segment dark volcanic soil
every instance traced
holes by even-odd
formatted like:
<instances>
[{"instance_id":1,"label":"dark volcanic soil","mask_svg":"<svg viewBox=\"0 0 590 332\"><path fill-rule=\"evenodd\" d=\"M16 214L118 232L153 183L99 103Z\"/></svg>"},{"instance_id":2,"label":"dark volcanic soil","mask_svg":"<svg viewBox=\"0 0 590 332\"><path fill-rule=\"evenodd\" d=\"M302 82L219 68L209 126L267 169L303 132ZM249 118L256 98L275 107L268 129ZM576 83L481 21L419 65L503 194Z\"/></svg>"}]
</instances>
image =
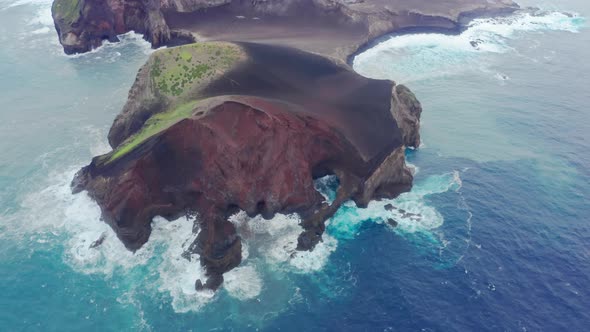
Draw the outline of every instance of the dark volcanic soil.
<instances>
[{"instance_id":1,"label":"dark volcanic soil","mask_svg":"<svg viewBox=\"0 0 590 332\"><path fill-rule=\"evenodd\" d=\"M343 22L334 16L320 16L312 15L279 17L272 15L254 15L243 17L227 7L222 7L190 13L165 13L166 19L172 29L189 31L194 33L197 40L242 41L288 46L312 52L336 57L344 59L343 55L348 54L360 41L364 39L367 32L365 27L362 23Z\"/></svg>"},{"instance_id":2,"label":"dark volcanic soil","mask_svg":"<svg viewBox=\"0 0 590 332\"><path fill-rule=\"evenodd\" d=\"M320 117L343 133L359 151L365 160L374 159L382 151L401 146L402 142L401 136L394 122L390 109L393 82L385 80L375 80L362 77L350 70L345 66L341 66L326 58L289 48L250 43L240 43L252 59L246 64L228 73L205 89L205 95L214 96L225 94L258 96L290 102L301 106L301 109Z\"/></svg>"}]
</instances>

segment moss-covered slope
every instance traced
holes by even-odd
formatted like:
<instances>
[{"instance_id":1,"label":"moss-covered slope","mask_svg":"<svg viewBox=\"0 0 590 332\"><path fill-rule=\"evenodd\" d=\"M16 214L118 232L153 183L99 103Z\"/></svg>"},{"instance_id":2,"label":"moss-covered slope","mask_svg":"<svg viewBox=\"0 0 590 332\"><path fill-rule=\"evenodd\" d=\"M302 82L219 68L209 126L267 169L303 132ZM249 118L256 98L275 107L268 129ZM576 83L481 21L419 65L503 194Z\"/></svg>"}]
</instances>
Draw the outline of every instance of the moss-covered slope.
<instances>
[{"instance_id":1,"label":"moss-covered slope","mask_svg":"<svg viewBox=\"0 0 590 332\"><path fill-rule=\"evenodd\" d=\"M166 49L155 52L150 61L150 74L154 84L158 92L168 97L189 97L198 90L203 87L204 84L233 67L243 55L239 47L235 44L223 43L197 43L168 49Z\"/></svg>"},{"instance_id":2,"label":"moss-covered slope","mask_svg":"<svg viewBox=\"0 0 590 332\"><path fill-rule=\"evenodd\" d=\"M70 25L77 21L80 17L81 4L82 0L54 0L52 7L52 11L55 17L61 19L66 24Z\"/></svg>"},{"instance_id":3,"label":"moss-covered slope","mask_svg":"<svg viewBox=\"0 0 590 332\"><path fill-rule=\"evenodd\" d=\"M133 149L147 139L173 124L191 115L192 109L197 101L210 96L205 95L204 90L210 83L245 61L246 55L240 46L235 44L222 42L208 42L185 45L178 47L159 50L153 53L138 75L122 113L116 118L109 134L109 140L114 149L109 161L117 159Z\"/></svg>"}]
</instances>

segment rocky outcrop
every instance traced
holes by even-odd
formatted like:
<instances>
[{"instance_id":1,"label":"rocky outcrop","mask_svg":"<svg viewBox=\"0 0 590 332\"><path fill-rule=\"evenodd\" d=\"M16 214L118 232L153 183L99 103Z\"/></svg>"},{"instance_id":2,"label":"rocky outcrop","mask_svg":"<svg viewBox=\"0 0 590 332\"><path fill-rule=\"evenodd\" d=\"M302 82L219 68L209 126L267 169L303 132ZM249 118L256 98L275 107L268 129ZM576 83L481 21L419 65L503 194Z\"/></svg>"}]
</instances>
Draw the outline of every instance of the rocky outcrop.
<instances>
[{"instance_id":1,"label":"rocky outcrop","mask_svg":"<svg viewBox=\"0 0 590 332\"><path fill-rule=\"evenodd\" d=\"M86 52L99 45L104 40L117 41L117 34L132 31L143 34L153 47L190 42L196 36L203 40L234 41L248 41L289 46L345 60L373 40L385 34L409 28L443 29L449 31L458 31L468 19L477 16L507 13L517 10L518 6L510 0L459 0L437 1L379 0L348 1L344 0L269 0L257 1L223 0L55 0L52 11L58 35L66 53Z\"/></svg>"},{"instance_id":2,"label":"rocky outcrop","mask_svg":"<svg viewBox=\"0 0 590 332\"><path fill-rule=\"evenodd\" d=\"M70 54L87 52L101 45L104 40L114 42L118 41L118 35L133 31L144 35L145 39L149 41L154 48L170 44L195 42L194 37L190 34L177 31L170 31L162 12L159 0L54 0L52 8L52 14L57 32L65 53Z\"/></svg>"},{"instance_id":3,"label":"rocky outcrop","mask_svg":"<svg viewBox=\"0 0 590 332\"><path fill-rule=\"evenodd\" d=\"M413 175L405 165L403 139L392 110L411 109L414 105L405 105L406 97L394 98L398 106L392 105L392 91L402 91L390 81L367 79L353 72L345 65L320 56L289 48L246 43L225 43L218 42L187 45L155 52L141 70L130 92L128 103L115 121L109 137L114 150L106 155L95 157L90 164L79 172L73 182L74 193L85 189L101 208L104 219L128 248L135 251L149 239L152 218L159 215L171 219L184 215L197 215L195 229L199 234L190 251L198 254L210 278L196 283L197 288L217 288L223 280L223 274L241 262L241 241L228 217L239 210L269 218L278 213L298 213L302 219L302 232L298 240L298 250L311 250L321 239L325 223L345 201L353 199L359 206L365 206L373 199L392 197L410 189ZM334 173L340 181L336 199L329 205L315 189L313 179Z\"/></svg>"},{"instance_id":4,"label":"rocky outcrop","mask_svg":"<svg viewBox=\"0 0 590 332\"><path fill-rule=\"evenodd\" d=\"M403 85L398 85L393 89L391 102L392 108L392 114L397 123L402 135L402 138L405 146L414 148L418 148L420 144L420 119L422 111L422 106L410 89Z\"/></svg>"},{"instance_id":5,"label":"rocky outcrop","mask_svg":"<svg viewBox=\"0 0 590 332\"><path fill-rule=\"evenodd\" d=\"M53 2L52 11L55 25L60 41L66 53L69 54L85 52L101 45L102 41L106 39L112 41L117 41L117 33L122 33L126 30L126 25L120 25L118 30L115 29L115 19L112 10L113 8L105 1L95 1L88 4L84 1L76 0L59 0Z\"/></svg>"}]
</instances>

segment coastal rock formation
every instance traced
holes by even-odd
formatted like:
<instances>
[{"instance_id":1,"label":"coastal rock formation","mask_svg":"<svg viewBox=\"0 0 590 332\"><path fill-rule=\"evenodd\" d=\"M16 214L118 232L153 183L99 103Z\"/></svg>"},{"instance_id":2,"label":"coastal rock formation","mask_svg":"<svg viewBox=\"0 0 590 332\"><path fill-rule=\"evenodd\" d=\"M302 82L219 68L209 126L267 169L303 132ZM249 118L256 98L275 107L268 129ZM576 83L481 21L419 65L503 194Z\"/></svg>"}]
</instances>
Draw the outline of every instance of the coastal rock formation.
<instances>
[{"instance_id":1,"label":"coastal rock formation","mask_svg":"<svg viewBox=\"0 0 590 332\"><path fill-rule=\"evenodd\" d=\"M392 113L401 131L403 141L405 146L414 148L418 148L420 144L420 135L419 131L420 127L420 119L422 111L422 106L410 89L403 85L397 85L394 89L392 95Z\"/></svg>"},{"instance_id":2,"label":"coastal rock formation","mask_svg":"<svg viewBox=\"0 0 590 332\"><path fill-rule=\"evenodd\" d=\"M52 14L57 32L65 53L70 54L87 52L101 45L104 40L114 42L118 41L118 35L133 31L142 34L155 48L165 45L170 45L190 43L196 41L190 33L184 33L180 31L171 31L164 18L159 0L54 0L52 7Z\"/></svg>"},{"instance_id":3,"label":"coastal rock formation","mask_svg":"<svg viewBox=\"0 0 590 332\"><path fill-rule=\"evenodd\" d=\"M117 35L130 31L141 32L154 48L164 45L176 45L194 41L195 37L201 40L236 41L246 41L289 46L345 60L374 39L392 32L410 28L442 29L448 31L458 31L466 20L476 16L493 15L512 12L519 7L511 0L456 0L434 1L384 0L349 1L345 0L269 0L257 1L223 0L55 0L52 11L58 35L66 53L86 52L100 45L103 40L117 41Z\"/></svg>"},{"instance_id":4,"label":"coastal rock formation","mask_svg":"<svg viewBox=\"0 0 590 332\"><path fill-rule=\"evenodd\" d=\"M404 88L389 81L364 78L337 61L291 48L248 43L208 42L155 51L139 73L123 111L116 119L108 137L114 151L97 157L77 174L73 182L74 193L85 189L101 208L104 219L128 248L135 251L149 239L152 218L158 215L170 219L185 215L197 215L195 229L199 234L190 251L199 255L209 277L207 281L196 281L197 288L217 288L223 280L222 274L241 262L241 241L228 217L241 209L251 216L260 215L270 219L275 213L298 213L302 220L302 232L298 240L298 250L311 250L321 239L325 223L345 201L352 199L359 206L365 206L373 199L395 196L411 188L412 174L405 164L403 137L395 119L407 117L406 111L417 109L413 98L407 98ZM313 180L329 174L337 175L340 183L335 200L330 204L315 190ZM410 111L411 116L419 117L419 112ZM411 138L417 133L406 133Z\"/></svg>"}]
</instances>

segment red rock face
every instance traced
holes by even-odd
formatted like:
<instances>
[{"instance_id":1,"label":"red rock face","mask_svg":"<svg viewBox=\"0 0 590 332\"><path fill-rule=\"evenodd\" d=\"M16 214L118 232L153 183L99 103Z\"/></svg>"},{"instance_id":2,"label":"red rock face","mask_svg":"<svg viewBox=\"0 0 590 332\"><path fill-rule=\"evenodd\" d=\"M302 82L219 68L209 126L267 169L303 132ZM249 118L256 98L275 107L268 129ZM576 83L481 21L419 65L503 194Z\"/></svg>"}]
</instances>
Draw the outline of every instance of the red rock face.
<instances>
[{"instance_id":1,"label":"red rock face","mask_svg":"<svg viewBox=\"0 0 590 332\"><path fill-rule=\"evenodd\" d=\"M107 3L112 11L113 15L113 27L116 34L122 34L126 32L125 15L125 6L123 0L108 0Z\"/></svg>"},{"instance_id":2,"label":"red rock face","mask_svg":"<svg viewBox=\"0 0 590 332\"><path fill-rule=\"evenodd\" d=\"M212 275L217 276L239 264L241 246L232 224L226 218L238 208L253 216L259 214L269 218L276 213L299 213L310 218L327 207L313 185L314 173L334 172L355 179L364 177L367 165L353 146L335 129L312 114L306 113L293 104L255 97L228 97L206 115L183 120L148 141L121 160L105 165L96 159L78 175L78 180L102 208L105 219L111 225L129 249L138 249L149 237L151 219L157 215L173 218L186 213L194 212L198 214L202 231L195 246ZM348 186L342 197L348 198L360 189L361 182Z\"/></svg>"}]
</instances>

